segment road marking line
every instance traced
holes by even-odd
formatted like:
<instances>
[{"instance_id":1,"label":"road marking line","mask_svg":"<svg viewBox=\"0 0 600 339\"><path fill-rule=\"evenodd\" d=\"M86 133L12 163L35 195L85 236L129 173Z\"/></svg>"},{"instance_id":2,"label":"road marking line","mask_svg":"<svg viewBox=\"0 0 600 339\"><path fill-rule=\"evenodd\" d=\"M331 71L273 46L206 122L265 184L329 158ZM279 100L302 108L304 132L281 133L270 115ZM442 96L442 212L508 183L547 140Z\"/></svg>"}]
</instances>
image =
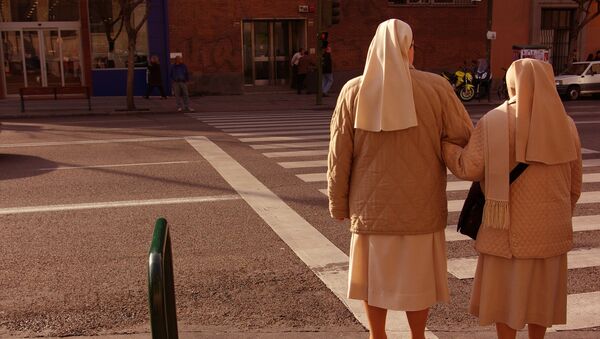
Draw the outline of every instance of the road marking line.
<instances>
[{"instance_id":1,"label":"road marking line","mask_svg":"<svg viewBox=\"0 0 600 339\"><path fill-rule=\"evenodd\" d=\"M170 162L163 162L141 163L118 164L106 165L102 165L80 166L64 166L52 168L46 168L36 169L39 171L68 170L79 169L107 168L124 167L144 166L165 165L184 164L197 162L199 161L172 161Z\"/></svg>"},{"instance_id":2,"label":"road marking line","mask_svg":"<svg viewBox=\"0 0 600 339\"><path fill-rule=\"evenodd\" d=\"M0 148L34 147L53 146L78 145L97 144L122 143L145 142L163 141L167 141L182 140L186 137L149 137L147 138L140 138L118 139L85 140L73 141L46 142L32 143L1 144L0 143Z\"/></svg>"},{"instance_id":3,"label":"road marking line","mask_svg":"<svg viewBox=\"0 0 600 339\"><path fill-rule=\"evenodd\" d=\"M262 122L254 123L242 123L220 124L207 124L211 126L222 129L227 128L242 128L279 127L286 127L292 125L301 125L305 126L310 125L316 125L329 126L329 120L304 120L302 121L280 121L270 122L260 123Z\"/></svg>"},{"instance_id":4,"label":"road marking line","mask_svg":"<svg viewBox=\"0 0 600 339\"><path fill-rule=\"evenodd\" d=\"M320 114L311 114L313 115L291 116L286 116L264 117L257 118L241 117L229 119L208 119L202 118L201 121L211 124L217 124L221 123L226 124L247 123L260 122L266 122L289 121L304 121L308 119L320 119L318 120L326 119L331 120L331 116L327 116Z\"/></svg>"},{"instance_id":5,"label":"road marking line","mask_svg":"<svg viewBox=\"0 0 600 339\"><path fill-rule=\"evenodd\" d=\"M259 142L266 142L289 141L313 140L323 140L321 139L329 140L329 134L315 134L317 135L295 136L279 136L263 137L241 138L239 140L244 143Z\"/></svg>"},{"instance_id":6,"label":"road marking line","mask_svg":"<svg viewBox=\"0 0 600 339\"><path fill-rule=\"evenodd\" d=\"M458 232L456 228L456 225L448 225L445 230L446 241L448 242L461 241L468 240L472 240L471 238Z\"/></svg>"},{"instance_id":7,"label":"road marking line","mask_svg":"<svg viewBox=\"0 0 600 339\"><path fill-rule=\"evenodd\" d=\"M327 124L319 123L310 123L306 124L305 123L301 124L298 124L291 126L289 124L285 126L275 126L255 127L233 128L222 128L223 131L227 133L248 132L277 132L284 131L301 130L305 130L309 128L316 128L320 127L325 128Z\"/></svg>"},{"instance_id":8,"label":"road marking line","mask_svg":"<svg viewBox=\"0 0 600 339\"><path fill-rule=\"evenodd\" d=\"M473 183L469 181L448 181L446 191L468 191ZM600 182L600 173L587 173L583 175L583 183L596 183Z\"/></svg>"},{"instance_id":9,"label":"road marking line","mask_svg":"<svg viewBox=\"0 0 600 339\"><path fill-rule=\"evenodd\" d=\"M584 154L595 154L600 152L594 150L585 148L581 148L581 153Z\"/></svg>"},{"instance_id":10,"label":"road marking line","mask_svg":"<svg viewBox=\"0 0 600 339\"><path fill-rule=\"evenodd\" d=\"M600 191L592 191L588 192L582 192L577 204L598 203L600 203Z\"/></svg>"},{"instance_id":11,"label":"road marking line","mask_svg":"<svg viewBox=\"0 0 600 339\"><path fill-rule=\"evenodd\" d=\"M327 178L326 173L310 173L308 174L298 174L297 177L306 182L326 182Z\"/></svg>"},{"instance_id":12,"label":"road marking line","mask_svg":"<svg viewBox=\"0 0 600 339\"><path fill-rule=\"evenodd\" d=\"M323 117L327 117L331 118L331 114L325 114L321 112L293 112L277 114L245 114L229 115L225 116L221 115L209 115L205 116L197 114L191 114L194 118L198 118L203 120L212 121L236 121L240 119L255 120L267 119L280 118L291 118L310 117L314 116Z\"/></svg>"},{"instance_id":13,"label":"road marking line","mask_svg":"<svg viewBox=\"0 0 600 339\"><path fill-rule=\"evenodd\" d=\"M581 124L599 124L600 122L600 120L593 120L589 121L575 121L575 123L576 125Z\"/></svg>"},{"instance_id":14,"label":"road marking line","mask_svg":"<svg viewBox=\"0 0 600 339\"><path fill-rule=\"evenodd\" d=\"M254 119L243 121L238 120L226 122L215 121L207 122L207 124L215 126L238 126L242 127L247 126L262 126L266 124L292 125L294 124L298 125L307 122L316 122L321 123L326 122L331 122L331 117L302 117L300 118L272 118L261 120Z\"/></svg>"},{"instance_id":15,"label":"road marking line","mask_svg":"<svg viewBox=\"0 0 600 339\"><path fill-rule=\"evenodd\" d=\"M310 151L300 151L278 152L273 152L263 153L263 155L269 158L288 157L304 157L311 156L326 155L328 154L328 150L312 150Z\"/></svg>"},{"instance_id":16,"label":"road marking line","mask_svg":"<svg viewBox=\"0 0 600 339\"><path fill-rule=\"evenodd\" d=\"M600 166L600 159L587 159L583 160L583 167L593 167Z\"/></svg>"},{"instance_id":17,"label":"road marking line","mask_svg":"<svg viewBox=\"0 0 600 339\"><path fill-rule=\"evenodd\" d=\"M595 327L599 326L600 320L600 299L600 292L591 292L585 293L572 294L567 296L567 324L563 325L555 325L548 330L553 332L558 331L574 330Z\"/></svg>"},{"instance_id":18,"label":"road marking line","mask_svg":"<svg viewBox=\"0 0 600 339\"><path fill-rule=\"evenodd\" d=\"M191 197L177 198L157 199L141 200L121 201L105 202L91 203L69 204L52 205L40 206L22 207L4 208L0 209L0 215L14 214L47 212L66 211L107 208L126 207L148 206L155 205L174 204L193 203L237 200L241 197L237 195L222 195L220 196L209 196Z\"/></svg>"},{"instance_id":19,"label":"road marking line","mask_svg":"<svg viewBox=\"0 0 600 339\"><path fill-rule=\"evenodd\" d=\"M320 192L326 196L328 196L328 189L319 189L319 193Z\"/></svg>"},{"instance_id":20,"label":"road marking line","mask_svg":"<svg viewBox=\"0 0 600 339\"><path fill-rule=\"evenodd\" d=\"M588 216L577 216L572 218L573 226L573 232L593 231L600 230L600 215L590 215Z\"/></svg>"},{"instance_id":21,"label":"road marking line","mask_svg":"<svg viewBox=\"0 0 600 339\"><path fill-rule=\"evenodd\" d=\"M314 134L321 133L330 133L329 129L317 129L315 130L308 130L290 131L278 132L280 131L266 132L257 132L235 133L230 133L231 136L236 137L241 137L264 136L269 136L292 135Z\"/></svg>"},{"instance_id":22,"label":"road marking line","mask_svg":"<svg viewBox=\"0 0 600 339\"><path fill-rule=\"evenodd\" d=\"M329 125L321 124L309 123L311 124L300 124L289 126L283 127L279 126L251 127L243 127L241 128L237 127L225 128L221 128L222 132L231 133L237 133L252 132L256 133L260 132L267 133L275 133L293 131L304 131L310 128L315 128L324 129L330 126Z\"/></svg>"},{"instance_id":23,"label":"road marking line","mask_svg":"<svg viewBox=\"0 0 600 339\"><path fill-rule=\"evenodd\" d=\"M589 216L578 216L572 218L573 226L573 232L596 231L600 230L600 215L593 215ZM456 225L448 225L446 229L446 241L450 242L455 241L467 240L471 240L471 238L467 236L460 234L456 229ZM327 194L327 190L324 190L324 194L328 195Z\"/></svg>"},{"instance_id":24,"label":"road marking line","mask_svg":"<svg viewBox=\"0 0 600 339\"><path fill-rule=\"evenodd\" d=\"M271 149L276 149L299 148L304 148L325 147L329 147L329 141L324 141L322 142L314 142L292 143L281 143L271 144L249 145L254 149L258 150Z\"/></svg>"},{"instance_id":25,"label":"road marking line","mask_svg":"<svg viewBox=\"0 0 600 339\"><path fill-rule=\"evenodd\" d=\"M361 301L346 299L349 257L335 246L330 241L229 155L214 143L204 137L187 138L192 147L216 169L219 173L290 248L344 304L364 326L368 326L367 318ZM406 317L394 315L388 325L389 330L394 331L409 332L408 325L401 321Z\"/></svg>"},{"instance_id":26,"label":"road marking line","mask_svg":"<svg viewBox=\"0 0 600 339\"><path fill-rule=\"evenodd\" d=\"M589 267L600 266L600 248L595 248L591 249L579 249L568 252L568 269L586 268ZM448 272L459 279L470 279L474 278L477 264L477 257L471 257L469 258L457 258L448 260Z\"/></svg>"},{"instance_id":27,"label":"road marking line","mask_svg":"<svg viewBox=\"0 0 600 339\"><path fill-rule=\"evenodd\" d=\"M456 191L460 191L469 190L472 184L472 182L468 181L448 181L447 184L446 190L447 192Z\"/></svg>"},{"instance_id":28,"label":"road marking line","mask_svg":"<svg viewBox=\"0 0 600 339\"><path fill-rule=\"evenodd\" d=\"M309 161L287 162L283 162L277 163L282 167L287 169L300 168L323 167L327 167L327 160L314 160L313 161Z\"/></svg>"}]
</instances>

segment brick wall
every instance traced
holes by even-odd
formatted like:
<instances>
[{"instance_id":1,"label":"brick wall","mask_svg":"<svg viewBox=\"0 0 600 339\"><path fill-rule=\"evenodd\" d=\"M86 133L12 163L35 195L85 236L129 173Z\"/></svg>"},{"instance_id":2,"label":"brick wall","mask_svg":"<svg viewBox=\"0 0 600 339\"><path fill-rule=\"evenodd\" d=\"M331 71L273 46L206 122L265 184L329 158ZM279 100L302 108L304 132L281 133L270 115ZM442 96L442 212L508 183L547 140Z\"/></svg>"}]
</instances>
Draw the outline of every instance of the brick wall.
<instances>
[{"instance_id":1,"label":"brick wall","mask_svg":"<svg viewBox=\"0 0 600 339\"><path fill-rule=\"evenodd\" d=\"M464 61L485 57L485 42L487 1L475 2L473 6L463 7L414 7L390 6L388 0L342 0L342 19L340 24L329 29L331 46L333 51L335 73L347 77L361 72L370 41L379 23L390 18L400 18L412 26L417 47L415 64L418 68L434 71L458 68ZM182 52L185 60L196 79L195 92L217 92L236 93L242 91L243 75L241 21L245 19L290 18L307 18L308 48L315 47L316 25L314 13L298 13L298 5L316 5L316 0L248 0L240 1L170 0L169 9L170 52Z\"/></svg>"}]
</instances>

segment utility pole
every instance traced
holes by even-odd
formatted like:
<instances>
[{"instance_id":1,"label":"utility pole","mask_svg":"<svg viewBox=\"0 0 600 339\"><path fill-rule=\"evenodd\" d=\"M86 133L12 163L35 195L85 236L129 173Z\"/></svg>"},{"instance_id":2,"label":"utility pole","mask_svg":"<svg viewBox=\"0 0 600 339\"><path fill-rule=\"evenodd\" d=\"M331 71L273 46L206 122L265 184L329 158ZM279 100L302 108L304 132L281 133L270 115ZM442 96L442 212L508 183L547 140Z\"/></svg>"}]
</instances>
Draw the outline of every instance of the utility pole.
<instances>
[{"instance_id":1,"label":"utility pole","mask_svg":"<svg viewBox=\"0 0 600 339\"><path fill-rule=\"evenodd\" d=\"M316 47L317 57L317 69L316 104L321 106L322 102L322 75L322 46L321 37L323 22L323 0L318 0L317 3L317 43Z\"/></svg>"}]
</instances>

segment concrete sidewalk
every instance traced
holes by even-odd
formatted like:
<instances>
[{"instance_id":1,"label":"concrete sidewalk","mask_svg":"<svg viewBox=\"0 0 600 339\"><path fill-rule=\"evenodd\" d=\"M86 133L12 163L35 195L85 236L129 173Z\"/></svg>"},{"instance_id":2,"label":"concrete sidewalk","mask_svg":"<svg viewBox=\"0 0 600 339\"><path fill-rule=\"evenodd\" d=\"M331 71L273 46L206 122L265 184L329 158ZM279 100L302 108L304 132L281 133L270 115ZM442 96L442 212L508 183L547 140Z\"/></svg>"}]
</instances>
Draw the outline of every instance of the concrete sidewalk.
<instances>
[{"instance_id":1,"label":"concrete sidewalk","mask_svg":"<svg viewBox=\"0 0 600 339\"><path fill-rule=\"evenodd\" d=\"M148 99L135 97L136 111L126 111L126 97L92 97L92 110L88 112L86 100L75 99L71 100L29 100L25 102L26 111L22 113L20 109L20 101L17 97L0 100L0 119L7 119L39 117L72 116L132 114L163 113L176 113L175 97L170 97L166 100L160 100L159 96ZM338 96L323 97L323 105L317 105L315 95L297 94L291 90L287 92L272 92L248 93L243 95L223 96L204 96L191 98L191 107L198 112L233 112L311 110L322 110L333 111ZM492 106L499 105L497 101L489 102L485 99L480 101L474 100L465 104L465 106L472 106L477 105Z\"/></svg>"}]
</instances>

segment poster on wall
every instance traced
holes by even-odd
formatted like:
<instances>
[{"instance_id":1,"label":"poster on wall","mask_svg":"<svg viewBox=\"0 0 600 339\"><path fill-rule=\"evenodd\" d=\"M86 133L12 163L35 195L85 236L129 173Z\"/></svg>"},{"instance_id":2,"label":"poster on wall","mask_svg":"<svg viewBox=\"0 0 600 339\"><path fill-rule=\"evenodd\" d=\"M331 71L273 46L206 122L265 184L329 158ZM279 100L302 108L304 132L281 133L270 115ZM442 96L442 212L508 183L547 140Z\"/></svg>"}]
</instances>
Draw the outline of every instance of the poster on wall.
<instances>
[{"instance_id":1,"label":"poster on wall","mask_svg":"<svg viewBox=\"0 0 600 339\"><path fill-rule=\"evenodd\" d=\"M550 53L549 49L543 46L513 46L513 58L514 60L526 58L530 58L539 60L549 62L550 58Z\"/></svg>"}]
</instances>

